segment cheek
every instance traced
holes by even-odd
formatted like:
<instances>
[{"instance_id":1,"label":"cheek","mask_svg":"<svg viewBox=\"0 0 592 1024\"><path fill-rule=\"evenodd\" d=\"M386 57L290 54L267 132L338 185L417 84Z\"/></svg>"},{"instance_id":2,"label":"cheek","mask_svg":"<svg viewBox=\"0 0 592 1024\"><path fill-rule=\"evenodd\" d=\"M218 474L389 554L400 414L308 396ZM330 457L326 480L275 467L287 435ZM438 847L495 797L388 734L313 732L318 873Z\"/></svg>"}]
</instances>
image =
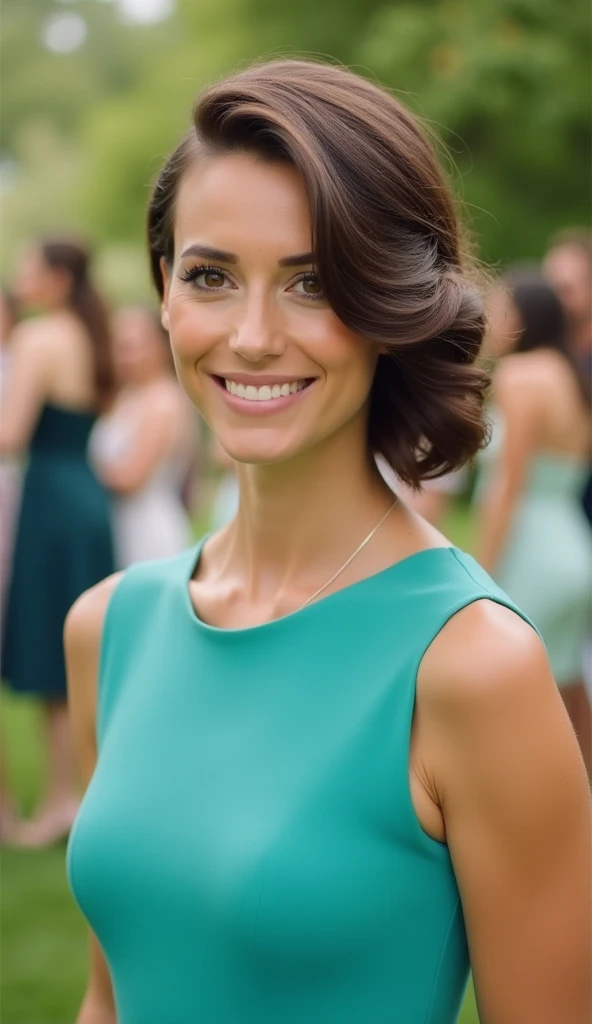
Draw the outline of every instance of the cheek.
<instances>
[{"instance_id":1,"label":"cheek","mask_svg":"<svg viewBox=\"0 0 592 1024\"><path fill-rule=\"evenodd\" d=\"M329 380L333 380L346 400L363 400L368 396L374 377L378 360L378 351L376 346L354 334L338 322L327 334L320 350L323 354L321 362Z\"/></svg>"},{"instance_id":2,"label":"cheek","mask_svg":"<svg viewBox=\"0 0 592 1024\"><path fill-rule=\"evenodd\" d=\"M215 325L205 303L198 305L186 299L178 298L169 303L169 335L171 347L177 364L183 366L193 366L210 348L215 338Z\"/></svg>"}]
</instances>

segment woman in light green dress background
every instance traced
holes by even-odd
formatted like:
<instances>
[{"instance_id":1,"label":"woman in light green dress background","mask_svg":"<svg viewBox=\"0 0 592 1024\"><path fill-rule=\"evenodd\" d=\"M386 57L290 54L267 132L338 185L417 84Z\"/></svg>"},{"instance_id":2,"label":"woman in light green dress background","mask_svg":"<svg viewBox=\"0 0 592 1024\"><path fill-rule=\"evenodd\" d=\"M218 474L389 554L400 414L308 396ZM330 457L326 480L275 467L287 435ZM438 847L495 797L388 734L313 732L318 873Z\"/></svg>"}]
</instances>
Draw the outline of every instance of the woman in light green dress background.
<instances>
[{"instance_id":1,"label":"woman in light green dress background","mask_svg":"<svg viewBox=\"0 0 592 1024\"><path fill-rule=\"evenodd\" d=\"M478 557L484 567L532 619L541 631L555 676L579 740L589 770L591 764L590 705L581 676L582 650L590 619L592 538L580 503L589 465L590 441L590 412L586 384L565 346L565 324L560 301L536 268L524 267L508 272L493 302L490 336L491 355L500 359L495 373L491 444L482 455L477 492L479 515Z\"/></svg>"}]
</instances>

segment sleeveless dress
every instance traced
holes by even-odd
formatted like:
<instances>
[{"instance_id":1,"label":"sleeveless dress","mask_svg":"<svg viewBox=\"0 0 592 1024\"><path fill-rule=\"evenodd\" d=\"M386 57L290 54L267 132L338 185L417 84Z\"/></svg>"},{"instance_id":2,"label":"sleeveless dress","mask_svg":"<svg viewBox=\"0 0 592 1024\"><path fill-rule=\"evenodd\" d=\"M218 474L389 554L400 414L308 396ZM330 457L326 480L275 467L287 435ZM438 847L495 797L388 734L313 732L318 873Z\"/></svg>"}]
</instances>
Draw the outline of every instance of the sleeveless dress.
<instances>
[{"instance_id":1,"label":"sleeveless dress","mask_svg":"<svg viewBox=\"0 0 592 1024\"><path fill-rule=\"evenodd\" d=\"M517 603L535 624L543 638L557 685L567 685L581 678L584 643L589 632L592 608L592 535L581 504L581 497L589 470L589 459L539 452L530 465L522 496L514 513L504 549L493 573L496 581ZM494 416L491 444L480 455L476 495L477 502L487 501L487 487L495 468L504 435L503 420L498 416Z\"/></svg>"},{"instance_id":2,"label":"sleeveless dress","mask_svg":"<svg viewBox=\"0 0 592 1024\"><path fill-rule=\"evenodd\" d=\"M189 518L183 504L181 494L191 461L189 453L180 452L166 455L140 490L130 495L112 497L112 511L116 565L118 569L126 568L136 562L173 556L184 550L192 543L193 535ZM122 410L104 417L98 421L91 435L89 450L91 461L99 472L99 464L120 459L132 441L135 425L126 412Z\"/></svg>"},{"instance_id":3,"label":"sleeveless dress","mask_svg":"<svg viewBox=\"0 0 592 1024\"><path fill-rule=\"evenodd\" d=\"M47 404L42 411L29 447L29 459L23 484L22 498L16 533L12 573L7 600L2 651L2 677L15 690L49 698L65 698L66 685L62 635L65 618L70 607L81 593L114 571L108 497L86 461L86 447L95 416Z\"/></svg>"},{"instance_id":4,"label":"sleeveless dress","mask_svg":"<svg viewBox=\"0 0 592 1024\"><path fill-rule=\"evenodd\" d=\"M466 605L484 598L515 608L472 558L453 548L429 549L283 618L249 629L221 629L205 625L195 614L187 587L201 550L201 545L177 558L134 566L124 575L108 606L102 646L98 704L98 763L68 844L68 873L73 892L105 951L113 983L119 1024L454 1024L461 1004L469 968L463 913L448 847L426 836L414 813L408 780L409 742L417 671L425 650L449 618Z\"/></svg>"}]
</instances>

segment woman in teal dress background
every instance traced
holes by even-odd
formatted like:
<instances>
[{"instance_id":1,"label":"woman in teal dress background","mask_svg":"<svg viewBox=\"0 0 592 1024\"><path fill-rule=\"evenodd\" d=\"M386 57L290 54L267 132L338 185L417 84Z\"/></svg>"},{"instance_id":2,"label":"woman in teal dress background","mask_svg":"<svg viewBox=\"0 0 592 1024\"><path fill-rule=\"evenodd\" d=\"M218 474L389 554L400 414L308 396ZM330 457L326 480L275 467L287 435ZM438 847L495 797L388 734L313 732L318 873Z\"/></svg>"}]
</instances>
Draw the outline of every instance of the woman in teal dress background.
<instances>
[{"instance_id":1,"label":"woman in teal dress background","mask_svg":"<svg viewBox=\"0 0 592 1024\"><path fill-rule=\"evenodd\" d=\"M586 1024L590 1012L588 781L575 738L536 630L477 563L395 498L377 470L375 454L411 486L461 467L483 443L486 376L476 364L484 332L483 302L465 263L453 201L429 144L411 114L384 90L343 68L303 60L255 65L208 88L196 103L193 126L167 162L154 187L147 220L151 265L180 383L237 469L240 502L233 521L180 556L136 565L83 594L69 614L65 630L70 700L82 770L89 785L67 849L70 884L92 930L92 968L77 1024L455 1024L471 965L483 1021Z\"/></svg>"},{"instance_id":2,"label":"woman in teal dress background","mask_svg":"<svg viewBox=\"0 0 592 1024\"><path fill-rule=\"evenodd\" d=\"M112 376L107 310L90 280L88 252L70 240L53 239L31 246L23 256L14 285L23 304L43 314L22 323L14 332L10 381L3 404L0 431L0 452L12 456L26 452L27 462L5 610L2 652L2 677L15 692L38 697L42 702L47 761L45 796L35 818L13 831L12 841L24 845L46 845L67 834L78 805L78 786L66 701L66 684L62 637L65 617L74 600L86 589L114 570L108 497L88 463L86 453L89 435L98 413L111 396Z\"/></svg>"},{"instance_id":3,"label":"woman in teal dress background","mask_svg":"<svg viewBox=\"0 0 592 1024\"><path fill-rule=\"evenodd\" d=\"M526 266L509 271L492 302L493 312L489 343L492 355L499 359L494 378L491 443L481 456L477 493L478 519L478 558L499 584L534 621L544 640L555 677L577 733L588 769L592 767L590 706L581 671L584 642L589 631L592 608L592 538L580 499L588 476L591 439L589 385L566 344L566 324L560 301L536 267Z\"/></svg>"}]
</instances>

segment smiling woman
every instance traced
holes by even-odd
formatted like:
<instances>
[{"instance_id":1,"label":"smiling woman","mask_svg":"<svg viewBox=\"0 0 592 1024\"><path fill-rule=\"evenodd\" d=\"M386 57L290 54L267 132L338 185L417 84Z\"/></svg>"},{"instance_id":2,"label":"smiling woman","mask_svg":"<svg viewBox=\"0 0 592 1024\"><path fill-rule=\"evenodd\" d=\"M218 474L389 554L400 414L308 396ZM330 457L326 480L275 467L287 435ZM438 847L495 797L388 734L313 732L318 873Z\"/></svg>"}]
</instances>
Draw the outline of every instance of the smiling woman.
<instances>
[{"instance_id":1,"label":"smiling woman","mask_svg":"<svg viewBox=\"0 0 592 1024\"><path fill-rule=\"evenodd\" d=\"M585 770L541 643L532 625L474 561L395 499L375 467L377 453L410 485L457 468L484 442L482 409L486 378L476 364L484 328L482 302L465 262L452 200L429 144L410 114L387 93L342 68L295 60L256 65L209 88L197 99L193 127L156 180L147 220L151 265L180 383L238 469L241 505L234 521L181 557L137 567L87 593L70 612L66 634L72 712L85 776L92 780L69 845L70 883L94 931L92 976L78 1024L192 1024L197 1018L222 1024L388 1024L454 1024L471 962L483 1020L585 1024L589 1007L589 807Z\"/></svg>"}]
</instances>

